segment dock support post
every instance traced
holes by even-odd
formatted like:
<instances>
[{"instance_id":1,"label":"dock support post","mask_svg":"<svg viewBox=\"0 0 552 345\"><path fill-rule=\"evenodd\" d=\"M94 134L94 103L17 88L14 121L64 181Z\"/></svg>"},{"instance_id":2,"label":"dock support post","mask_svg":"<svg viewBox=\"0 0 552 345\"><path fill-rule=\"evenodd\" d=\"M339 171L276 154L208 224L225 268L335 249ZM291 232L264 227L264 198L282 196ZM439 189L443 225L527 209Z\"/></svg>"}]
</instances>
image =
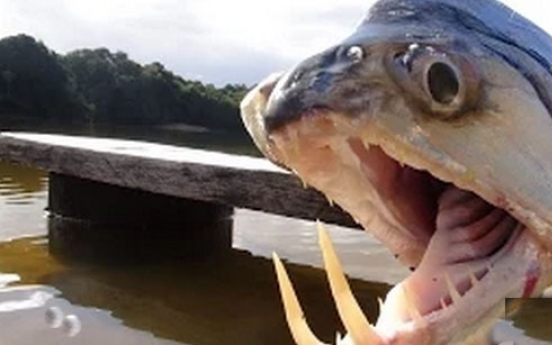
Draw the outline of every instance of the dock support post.
<instances>
[{"instance_id":1,"label":"dock support post","mask_svg":"<svg viewBox=\"0 0 552 345\"><path fill-rule=\"evenodd\" d=\"M61 174L49 173L49 237L50 251L63 258L92 260L115 259L134 261L149 261L153 260L219 254L231 248L232 242L233 211L232 207L205 202L185 199L111 185Z\"/></svg>"}]
</instances>

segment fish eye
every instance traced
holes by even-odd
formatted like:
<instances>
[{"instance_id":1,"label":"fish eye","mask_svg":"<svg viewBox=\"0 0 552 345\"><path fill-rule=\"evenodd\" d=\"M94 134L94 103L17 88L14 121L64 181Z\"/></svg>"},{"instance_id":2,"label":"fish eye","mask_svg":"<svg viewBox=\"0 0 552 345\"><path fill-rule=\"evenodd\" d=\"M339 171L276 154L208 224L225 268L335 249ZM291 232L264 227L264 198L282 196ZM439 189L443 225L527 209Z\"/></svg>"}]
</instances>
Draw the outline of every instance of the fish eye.
<instances>
[{"instance_id":1,"label":"fish eye","mask_svg":"<svg viewBox=\"0 0 552 345\"><path fill-rule=\"evenodd\" d=\"M433 100L438 103L445 105L451 105L460 93L460 80L454 68L446 62L436 61L431 63L426 72L425 81L427 91Z\"/></svg>"},{"instance_id":2,"label":"fish eye","mask_svg":"<svg viewBox=\"0 0 552 345\"><path fill-rule=\"evenodd\" d=\"M397 85L405 91L405 97L414 102L427 115L442 119L454 118L473 107L479 97L480 77L478 71L470 61L457 52L448 52L428 46L422 46L417 44L409 46L407 50L393 52L389 70Z\"/></svg>"}]
</instances>

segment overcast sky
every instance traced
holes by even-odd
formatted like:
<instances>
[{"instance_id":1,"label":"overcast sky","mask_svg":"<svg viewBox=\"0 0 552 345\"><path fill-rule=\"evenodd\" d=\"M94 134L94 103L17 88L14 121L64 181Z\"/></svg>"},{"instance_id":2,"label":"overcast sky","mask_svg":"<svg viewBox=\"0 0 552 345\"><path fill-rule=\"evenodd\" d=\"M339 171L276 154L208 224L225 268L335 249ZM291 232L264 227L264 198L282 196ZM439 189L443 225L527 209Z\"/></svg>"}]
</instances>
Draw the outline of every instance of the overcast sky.
<instances>
[{"instance_id":1,"label":"overcast sky","mask_svg":"<svg viewBox=\"0 0 552 345\"><path fill-rule=\"evenodd\" d=\"M79 48L106 47L114 51L124 51L133 59L141 63L159 61L169 69L187 78L196 79L221 85L227 83L242 83L252 84L271 72L288 68L307 56L327 47L345 37L352 31L374 1L368 0L122 0L0 0L0 37L22 33L30 34L58 52L63 53ZM550 0L506 0L505 2L547 30L552 33L552 22L550 18Z\"/></svg>"}]
</instances>

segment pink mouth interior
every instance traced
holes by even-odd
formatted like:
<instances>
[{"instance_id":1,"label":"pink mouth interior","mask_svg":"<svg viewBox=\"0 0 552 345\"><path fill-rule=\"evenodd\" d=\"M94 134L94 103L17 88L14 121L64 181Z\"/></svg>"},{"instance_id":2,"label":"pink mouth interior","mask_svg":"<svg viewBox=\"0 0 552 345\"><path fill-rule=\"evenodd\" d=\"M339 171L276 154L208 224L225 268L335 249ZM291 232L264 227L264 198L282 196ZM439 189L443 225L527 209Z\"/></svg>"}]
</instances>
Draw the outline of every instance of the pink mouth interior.
<instances>
[{"instance_id":1,"label":"pink mouth interior","mask_svg":"<svg viewBox=\"0 0 552 345\"><path fill-rule=\"evenodd\" d=\"M474 279L478 281L486 275L489 267L497 257L514 238L514 233L523 227L505 211L490 204L472 192L459 189L452 184L441 181L427 172L417 170L400 164L385 154L380 147L371 147L368 151L359 139L349 139L352 150L362 163L363 174L377 190L383 201L396 219L416 238L427 243L427 248L421 261L410 276L402 283L403 287L409 289L413 295L412 302L422 316L452 304L451 289L444 278L445 272L457 292L462 296L475 285ZM404 321L410 320L410 313L401 307Z\"/></svg>"},{"instance_id":2,"label":"pink mouth interior","mask_svg":"<svg viewBox=\"0 0 552 345\"><path fill-rule=\"evenodd\" d=\"M375 146L367 150L359 139L350 139L349 144L352 150L363 164L361 166L365 177L377 188L380 195L398 221L404 224L408 224L408 230L418 239L428 242L435 230L435 220L438 208L436 201L445 186L445 184L431 177L429 173L413 169L407 166L402 166L396 161L387 156L381 148Z\"/></svg>"}]
</instances>

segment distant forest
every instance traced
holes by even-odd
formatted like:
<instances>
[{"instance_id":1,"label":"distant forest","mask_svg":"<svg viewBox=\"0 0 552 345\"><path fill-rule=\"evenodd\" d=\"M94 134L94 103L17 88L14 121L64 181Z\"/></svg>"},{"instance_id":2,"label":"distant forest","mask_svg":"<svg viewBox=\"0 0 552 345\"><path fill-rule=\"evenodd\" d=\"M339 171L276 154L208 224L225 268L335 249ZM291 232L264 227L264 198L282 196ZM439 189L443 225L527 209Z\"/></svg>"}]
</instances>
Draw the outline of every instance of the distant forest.
<instances>
[{"instance_id":1,"label":"distant forest","mask_svg":"<svg viewBox=\"0 0 552 345\"><path fill-rule=\"evenodd\" d=\"M197 81L186 80L168 70L158 62L142 65L133 61L123 52L112 52L105 48L76 50L65 55L57 54L29 35L18 35L0 39L0 119L5 116L68 124L105 124L150 126L182 123L216 129L243 132L238 106L247 89L246 85L230 85L220 88Z\"/></svg>"}]
</instances>

